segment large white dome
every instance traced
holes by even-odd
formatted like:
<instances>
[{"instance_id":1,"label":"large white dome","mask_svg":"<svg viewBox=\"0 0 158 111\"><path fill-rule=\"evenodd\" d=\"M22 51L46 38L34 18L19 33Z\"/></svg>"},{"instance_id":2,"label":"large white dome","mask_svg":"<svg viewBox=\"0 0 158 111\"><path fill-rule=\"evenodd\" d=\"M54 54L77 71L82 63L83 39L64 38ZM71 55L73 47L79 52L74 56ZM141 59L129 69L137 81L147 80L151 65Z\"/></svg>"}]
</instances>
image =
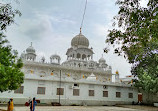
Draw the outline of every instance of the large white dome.
<instances>
[{"instance_id":1,"label":"large white dome","mask_svg":"<svg viewBox=\"0 0 158 111\"><path fill-rule=\"evenodd\" d=\"M80 33L80 34L75 36L72 40L71 42L71 46L79 46L79 45L88 47L89 45L89 41L85 36Z\"/></svg>"}]
</instances>

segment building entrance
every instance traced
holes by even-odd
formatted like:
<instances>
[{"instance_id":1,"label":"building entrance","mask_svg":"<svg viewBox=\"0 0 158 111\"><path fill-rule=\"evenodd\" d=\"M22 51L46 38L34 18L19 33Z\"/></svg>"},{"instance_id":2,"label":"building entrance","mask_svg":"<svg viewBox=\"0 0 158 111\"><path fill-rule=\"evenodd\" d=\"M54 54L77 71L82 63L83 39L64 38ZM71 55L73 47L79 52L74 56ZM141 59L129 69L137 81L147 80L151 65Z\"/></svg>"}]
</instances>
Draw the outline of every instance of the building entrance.
<instances>
[{"instance_id":1,"label":"building entrance","mask_svg":"<svg viewBox=\"0 0 158 111\"><path fill-rule=\"evenodd\" d=\"M142 93L138 93L138 103L141 103L142 101L142 95L143 97Z\"/></svg>"}]
</instances>

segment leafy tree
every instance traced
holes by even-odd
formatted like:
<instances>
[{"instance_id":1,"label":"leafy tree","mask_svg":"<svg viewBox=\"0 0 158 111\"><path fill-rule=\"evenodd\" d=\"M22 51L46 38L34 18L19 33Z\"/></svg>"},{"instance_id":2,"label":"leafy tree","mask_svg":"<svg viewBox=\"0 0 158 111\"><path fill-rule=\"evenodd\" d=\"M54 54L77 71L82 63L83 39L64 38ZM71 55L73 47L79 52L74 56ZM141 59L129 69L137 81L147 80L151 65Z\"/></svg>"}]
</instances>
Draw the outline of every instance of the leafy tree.
<instances>
[{"instance_id":1,"label":"leafy tree","mask_svg":"<svg viewBox=\"0 0 158 111\"><path fill-rule=\"evenodd\" d=\"M124 55L124 56L129 62L129 63L133 65L131 71L133 75L137 75L139 79L135 81L135 86L138 87L142 87L142 89L149 93L157 93L158 91L158 39L158 0L149 0L147 6L148 7L142 7L140 4L140 0L117 0L116 4L119 5L119 10L118 15L114 17L115 23L114 21L113 26L118 26L111 30L109 30L109 33L105 43L107 43L115 46L114 52L118 54L119 55ZM105 49L106 53L107 49Z\"/></svg>"},{"instance_id":2,"label":"leafy tree","mask_svg":"<svg viewBox=\"0 0 158 111\"><path fill-rule=\"evenodd\" d=\"M5 35L4 34L5 29L6 31L7 26L8 26L14 23L14 19L15 15L21 15L21 14L18 10L14 10L10 4L4 4L0 3L0 92L11 90L15 90L16 89L23 83L23 79L24 75L21 71L20 69L22 68L23 64L21 60L22 59L19 59L17 55L17 51L13 50L12 49L11 45L9 45L9 41L7 40Z\"/></svg>"}]
</instances>

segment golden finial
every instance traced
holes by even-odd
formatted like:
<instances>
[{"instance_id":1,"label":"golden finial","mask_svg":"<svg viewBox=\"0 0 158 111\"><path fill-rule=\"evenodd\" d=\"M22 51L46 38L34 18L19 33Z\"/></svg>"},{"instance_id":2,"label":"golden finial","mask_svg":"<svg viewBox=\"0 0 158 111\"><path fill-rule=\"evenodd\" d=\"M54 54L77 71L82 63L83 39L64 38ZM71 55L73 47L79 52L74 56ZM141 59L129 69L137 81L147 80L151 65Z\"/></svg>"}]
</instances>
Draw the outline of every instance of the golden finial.
<instances>
[{"instance_id":1,"label":"golden finial","mask_svg":"<svg viewBox=\"0 0 158 111\"><path fill-rule=\"evenodd\" d=\"M119 75L118 69L115 73Z\"/></svg>"}]
</instances>

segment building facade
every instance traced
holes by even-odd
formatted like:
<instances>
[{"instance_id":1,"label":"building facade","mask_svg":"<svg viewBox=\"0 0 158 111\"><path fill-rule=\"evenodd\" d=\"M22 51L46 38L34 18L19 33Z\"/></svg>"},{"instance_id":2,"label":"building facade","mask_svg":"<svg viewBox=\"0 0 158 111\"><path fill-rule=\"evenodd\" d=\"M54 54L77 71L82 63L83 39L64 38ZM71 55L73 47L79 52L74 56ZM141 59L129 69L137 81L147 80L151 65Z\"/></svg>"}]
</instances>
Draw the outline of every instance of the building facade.
<instances>
[{"instance_id":1,"label":"building facade","mask_svg":"<svg viewBox=\"0 0 158 111\"><path fill-rule=\"evenodd\" d=\"M71 42L71 47L67 50L66 54L68 59L61 64L61 59L59 55L55 54L50 56L50 62L45 62L45 58L42 57L40 62L36 62L36 51L31 44L26 50L26 52L21 53L21 58L23 61L24 65L22 69L25 75L24 82L21 87L14 91L8 92L4 92L0 94L1 101L6 101L10 98L14 98L14 103L20 104L24 104L31 97L37 97L35 98L41 102L39 103L45 103L49 104L52 102L59 102L63 105L104 105L127 104L132 104L133 101L138 103L138 91L130 86L132 84L122 84L119 79L119 74L112 74L112 67L107 64L105 59L102 57L97 61L93 61L93 48L89 48L89 41L81 32L73 38ZM115 82L112 82L112 77L115 76Z\"/></svg>"}]
</instances>

